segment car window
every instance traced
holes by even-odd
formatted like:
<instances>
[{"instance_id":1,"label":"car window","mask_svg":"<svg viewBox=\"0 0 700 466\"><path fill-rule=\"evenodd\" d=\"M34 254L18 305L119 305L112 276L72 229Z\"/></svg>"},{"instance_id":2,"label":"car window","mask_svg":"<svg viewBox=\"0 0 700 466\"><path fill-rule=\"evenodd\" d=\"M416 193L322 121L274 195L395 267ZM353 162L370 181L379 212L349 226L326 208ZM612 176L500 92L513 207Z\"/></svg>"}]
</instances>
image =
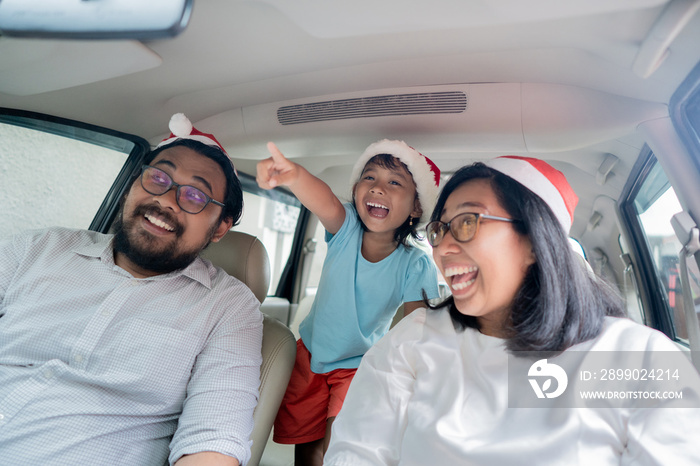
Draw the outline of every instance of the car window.
<instances>
[{"instance_id":1,"label":"car window","mask_svg":"<svg viewBox=\"0 0 700 466\"><path fill-rule=\"evenodd\" d=\"M290 256L301 209L301 203L291 194L279 189L267 191L259 188L253 177L243 173L239 173L243 189L244 208L240 223L232 229L256 236L264 245L269 256L271 273L270 286L268 292L268 296L274 295L285 267Z\"/></svg>"},{"instance_id":2,"label":"car window","mask_svg":"<svg viewBox=\"0 0 700 466\"><path fill-rule=\"evenodd\" d=\"M664 297L677 339L687 342L688 338L683 298L683 291L679 271L680 267L679 254L682 246L677 238L671 225L671 217L682 210L681 204L661 167L658 163L652 168L634 199L634 205L644 237L655 267L656 276L663 287ZM689 261L689 270L692 296L697 303L700 295L699 278L697 266L693 261Z\"/></svg>"},{"instance_id":3,"label":"car window","mask_svg":"<svg viewBox=\"0 0 700 466\"><path fill-rule=\"evenodd\" d=\"M53 122L14 115L0 115L0 202L3 207L0 225L0 238L25 230L57 226L73 228L94 228L94 218L111 189L130 153L134 150L137 143L102 133L94 132L86 127L74 127Z\"/></svg>"}]
</instances>

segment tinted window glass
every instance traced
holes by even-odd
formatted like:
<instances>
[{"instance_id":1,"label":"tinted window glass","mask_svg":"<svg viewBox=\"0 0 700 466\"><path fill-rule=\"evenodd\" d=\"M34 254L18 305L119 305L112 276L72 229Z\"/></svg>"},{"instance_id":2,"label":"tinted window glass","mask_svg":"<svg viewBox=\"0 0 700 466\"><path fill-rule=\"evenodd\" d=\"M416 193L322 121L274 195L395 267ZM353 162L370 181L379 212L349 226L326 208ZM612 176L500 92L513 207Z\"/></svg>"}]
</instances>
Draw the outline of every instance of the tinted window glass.
<instances>
[{"instance_id":1,"label":"tinted window glass","mask_svg":"<svg viewBox=\"0 0 700 466\"><path fill-rule=\"evenodd\" d=\"M233 230L244 232L258 237L265 247L270 258L271 277L268 295L273 295L278 285L285 266L290 256L295 232L301 209L301 204L294 196L279 189L268 191L259 188L253 177L240 173L239 175L244 191L244 212L240 223Z\"/></svg>"},{"instance_id":2,"label":"tinted window glass","mask_svg":"<svg viewBox=\"0 0 700 466\"><path fill-rule=\"evenodd\" d=\"M0 203L2 210L0 225L0 236L10 235L23 230L57 226L76 228L88 228L135 144L128 141L110 147L100 144L96 144L46 131L45 122L38 122L35 128L26 120L21 120L22 126L0 121Z\"/></svg>"}]
</instances>

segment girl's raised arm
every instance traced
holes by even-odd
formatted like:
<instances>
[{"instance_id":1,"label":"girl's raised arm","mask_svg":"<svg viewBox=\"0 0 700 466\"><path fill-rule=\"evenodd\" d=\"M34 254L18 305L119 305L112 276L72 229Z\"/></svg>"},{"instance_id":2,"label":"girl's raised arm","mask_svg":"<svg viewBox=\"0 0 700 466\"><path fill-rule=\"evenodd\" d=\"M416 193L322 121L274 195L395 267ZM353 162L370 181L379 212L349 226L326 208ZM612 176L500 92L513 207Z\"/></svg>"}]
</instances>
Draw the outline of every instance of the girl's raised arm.
<instances>
[{"instance_id":1,"label":"girl's raised arm","mask_svg":"<svg viewBox=\"0 0 700 466\"><path fill-rule=\"evenodd\" d=\"M310 173L300 165L286 159L274 143L269 142L267 146L272 157L261 161L257 165L257 175L256 180L259 186L264 189L271 189L278 186L285 186L289 188L305 207L318 216L325 229L332 234L337 233L345 219L345 210L342 204L327 184Z\"/></svg>"}]
</instances>

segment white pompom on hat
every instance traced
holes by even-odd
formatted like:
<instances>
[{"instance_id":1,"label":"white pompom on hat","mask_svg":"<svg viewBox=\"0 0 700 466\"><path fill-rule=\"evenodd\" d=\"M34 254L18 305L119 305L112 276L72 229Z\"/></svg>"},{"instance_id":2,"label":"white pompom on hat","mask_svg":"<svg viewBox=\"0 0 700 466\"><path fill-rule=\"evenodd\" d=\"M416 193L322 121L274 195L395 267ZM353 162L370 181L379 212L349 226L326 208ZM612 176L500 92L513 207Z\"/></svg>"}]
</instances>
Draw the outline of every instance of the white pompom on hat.
<instances>
[{"instance_id":1,"label":"white pompom on hat","mask_svg":"<svg viewBox=\"0 0 700 466\"><path fill-rule=\"evenodd\" d=\"M170 118L169 127L171 134L157 145L156 148L169 144L179 139L190 139L198 141L207 145L217 147L227 155L228 155L221 144L216 139L212 134L204 133L194 128L189 119L182 113L176 113Z\"/></svg>"},{"instance_id":2,"label":"white pompom on hat","mask_svg":"<svg viewBox=\"0 0 700 466\"><path fill-rule=\"evenodd\" d=\"M421 208L423 213L417 223L424 223L429 218L436 203L439 192L440 170L430 159L402 141L384 139L370 145L355 163L350 179L351 188L358 181L367 163L376 155L387 154L397 158L407 166L415 184Z\"/></svg>"},{"instance_id":3,"label":"white pompom on hat","mask_svg":"<svg viewBox=\"0 0 700 466\"><path fill-rule=\"evenodd\" d=\"M531 190L547 204L556 216L564 231L568 235L572 225L575 208L578 202L578 198L563 174L544 161L534 158L514 156L502 156L484 162L487 166L512 178Z\"/></svg>"}]
</instances>

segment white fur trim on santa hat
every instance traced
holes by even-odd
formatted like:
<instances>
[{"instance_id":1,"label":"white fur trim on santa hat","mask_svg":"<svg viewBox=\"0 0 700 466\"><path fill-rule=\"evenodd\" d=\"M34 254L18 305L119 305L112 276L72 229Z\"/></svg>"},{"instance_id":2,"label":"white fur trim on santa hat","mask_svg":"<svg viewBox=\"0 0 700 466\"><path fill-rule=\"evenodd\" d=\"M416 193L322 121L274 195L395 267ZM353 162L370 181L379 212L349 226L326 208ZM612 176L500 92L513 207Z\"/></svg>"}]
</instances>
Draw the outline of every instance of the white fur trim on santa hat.
<instances>
[{"instance_id":1,"label":"white fur trim on santa hat","mask_svg":"<svg viewBox=\"0 0 700 466\"><path fill-rule=\"evenodd\" d=\"M351 189L359 179L368 161L373 157L380 154L388 154L397 158L407 166L413 178L423 213L417 223L424 223L429 218L435 205L439 192L439 188L435 180L435 173L424 156L409 146L403 141L383 139L370 145L355 163L350 178Z\"/></svg>"},{"instance_id":2,"label":"white fur trim on santa hat","mask_svg":"<svg viewBox=\"0 0 700 466\"><path fill-rule=\"evenodd\" d=\"M484 163L488 166L514 179L522 184L544 200L551 209L559 221L566 234L569 234L572 224L572 219L566 206L562 195L554 184L541 172L530 163L525 160L515 158L499 157L485 162Z\"/></svg>"},{"instance_id":3,"label":"white fur trim on santa hat","mask_svg":"<svg viewBox=\"0 0 700 466\"><path fill-rule=\"evenodd\" d=\"M192 131L193 126L190 120L182 113L175 113L171 118L169 124L169 128L174 135L180 137L185 137L190 135Z\"/></svg>"},{"instance_id":4,"label":"white fur trim on santa hat","mask_svg":"<svg viewBox=\"0 0 700 466\"><path fill-rule=\"evenodd\" d=\"M208 137L200 135L189 135L187 136L178 136L166 139L160 142L156 147L157 148L171 143L179 139L188 139L197 141L210 146L216 147L223 150L219 144L215 141Z\"/></svg>"},{"instance_id":5,"label":"white fur trim on santa hat","mask_svg":"<svg viewBox=\"0 0 700 466\"><path fill-rule=\"evenodd\" d=\"M182 113L176 113L171 118L169 122L169 128L171 132L170 137L163 140L155 147L157 148L169 144L179 139L189 139L197 141L207 145L217 147L226 153L222 146L217 141L195 129L189 119ZM192 134L193 130L197 134Z\"/></svg>"}]
</instances>

